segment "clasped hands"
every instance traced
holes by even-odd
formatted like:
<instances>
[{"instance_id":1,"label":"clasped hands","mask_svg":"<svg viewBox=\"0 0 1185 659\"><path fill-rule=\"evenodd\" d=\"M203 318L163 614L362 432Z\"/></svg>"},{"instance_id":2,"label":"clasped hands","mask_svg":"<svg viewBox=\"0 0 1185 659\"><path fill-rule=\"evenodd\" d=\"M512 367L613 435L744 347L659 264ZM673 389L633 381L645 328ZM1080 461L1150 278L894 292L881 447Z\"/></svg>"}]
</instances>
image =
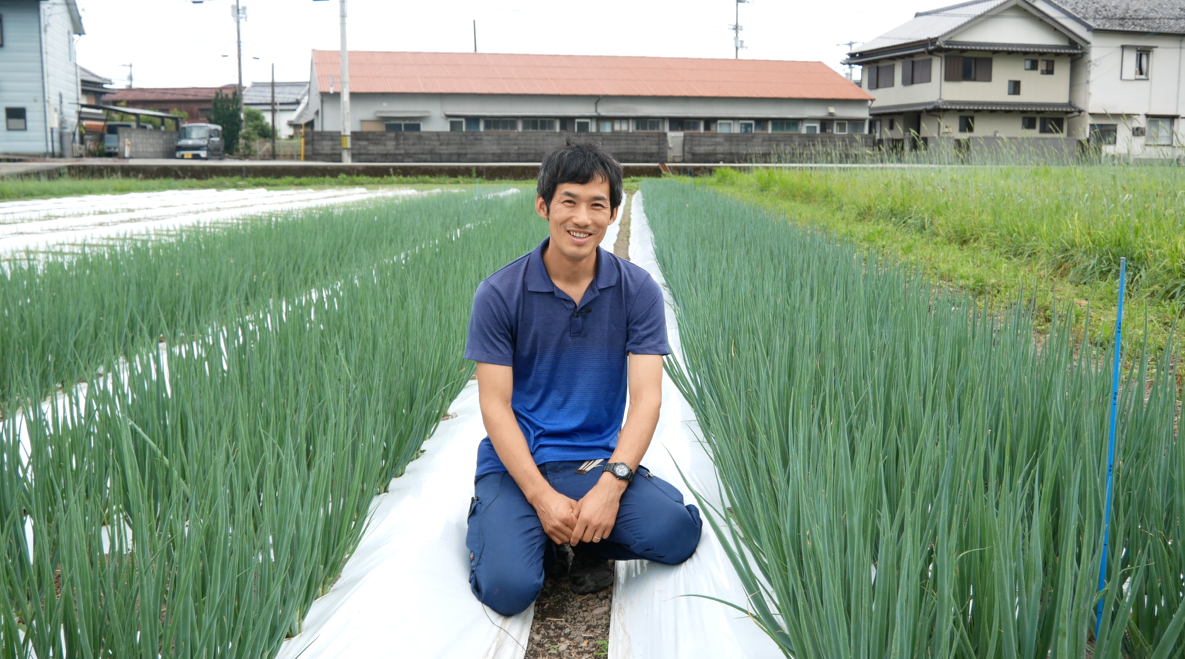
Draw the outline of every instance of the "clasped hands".
<instances>
[{"instance_id":1,"label":"clasped hands","mask_svg":"<svg viewBox=\"0 0 1185 659\"><path fill-rule=\"evenodd\" d=\"M579 501L575 501L549 488L531 503L538 515L547 536L557 544L568 544L575 546L582 542L597 542L609 536L615 524L621 497L629 483L606 473L595 486Z\"/></svg>"}]
</instances>

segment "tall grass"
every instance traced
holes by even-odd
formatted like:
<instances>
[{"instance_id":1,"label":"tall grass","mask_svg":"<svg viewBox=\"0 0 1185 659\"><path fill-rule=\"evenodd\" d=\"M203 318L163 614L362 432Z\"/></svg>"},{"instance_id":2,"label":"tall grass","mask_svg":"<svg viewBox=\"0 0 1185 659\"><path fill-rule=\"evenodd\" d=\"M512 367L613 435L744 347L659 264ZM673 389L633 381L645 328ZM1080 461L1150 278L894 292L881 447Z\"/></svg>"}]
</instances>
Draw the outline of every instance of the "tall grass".
<instances>
[{"instance_id":1,"label":"tall grass","mask_svg":"<svg viewBox=\"0 0 1185 659\"><path fill-rule=\"evenodd\" d=\"M1108 357L1077 349L1067 321L1057 319L1045 344L1035 345L1030 308L981 309L967 297L936 288L916 273L822 234L802 230L758 208L670 181L642 186L658 258L677 305L684 355L667 368L695 410L718 473L727 507L708 514L752 597L739 603L790 657L810 658L957 657L1167 657L1182 653L1185 484L1185 450L1177 440L1175 374L1167 367L1150 376L1147 353L1137 356L1122 385L1105 617L1099 639L1092 638L1101 541L1109 393Z\"/></svg>"},{"instance_id":2,"label":"tall grass","mask_svg":"<svg viewBox=\"0 0 1185 659\"><path fill-rule=\"evenodd\" d=\"M427 217L457 212L479 220L473 228L442 235L438 226L392 221L387 230L401 233L413 248L389 262L357 269L337 288L324 281L316 294L262 301L254 314L130 358L124 376L92 380L86 394L68 389L61 415L27 409L31 451L23 456L13 418L0 429L0 543L5 559L0 569L0 638L10 657L32 650L40 657L273 656L285 638L299 632L311 602L330 588L363 532L371 498L411 462L473 370L461 357L472 293L480 279L533 246L546 228L532 217L528 198L493 200L432 200L423 211Z\"/></svg>"},{"instance_id":3,"label":"tall grass","mask_svg":"<svg viewBox=\"0 0 1185 659\"><path fill-rule=\"evenodd\" d=\"M822 204L856 220L881 221L955 245L982 245L1010 257L1040 263L1079 283L1117 279L1120 257L1126 256L1133 287L1151 299L1185 301L1185 189L1177 169L1161 167L1098 167L1015 167L958 169L758 170L748 177L726 170L716 172L721 183L802 202Z\"/></svg>"},{"instance_id":4,"label":"tall grass","mask_svg":"<svg viewBox=\"0 0 1185 659\"><path fill-rule=\"evenodd\" d=\"M163 336L171 341L208 331L219 320L256 311L270 300L289 298L355 273L464 226L486 220L481 207L468 201L466 195L445 194L437 198L373 202L348 206L310 209L273 217L244 221L228 227L183 228L168 238L134 238L112 245L97 244L77 254L46 258L45 254L26 254L4 263L0 271L0 415L6 415L12 401L22 395L36 398L56 388L91 377L100 366L110 371L118 357L141 353ZM18 392L18 382L32 387Z\"/></svg>"}]
</instances>

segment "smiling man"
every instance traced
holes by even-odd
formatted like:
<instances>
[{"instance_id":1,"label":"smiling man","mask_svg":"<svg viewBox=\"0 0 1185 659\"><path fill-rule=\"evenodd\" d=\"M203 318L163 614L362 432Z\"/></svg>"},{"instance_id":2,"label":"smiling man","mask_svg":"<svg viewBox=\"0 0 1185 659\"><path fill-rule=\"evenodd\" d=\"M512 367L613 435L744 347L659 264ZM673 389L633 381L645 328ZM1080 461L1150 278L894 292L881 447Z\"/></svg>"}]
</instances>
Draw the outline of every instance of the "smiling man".
<instances>
[{"instance_id":1,"label":"smiling man","mask_svg":"<svg viewBox=\"0 0 1185 659\"><path fill-rule=\"evenodd\" d=\"M640 466L656 426L660 410L663 355L669 354L662 291L646 271L598 247L608 227L617 219L623 198L622 167L597 145L570 143L546 157L538 175L536 212L549 223L549 236L534 250L485 279L476 292L465 357L476 361L481 411L488 436L480 443L467 538L471 564L470 587L479 600L503 615L514 615L528 608L542 588L545 572L557 559L557 547L568 545L575 552L568 579L577 594L599 591L612 583L611 559L645 559L673 565L689 559L698 544L702 523L696 506L684 505L680 491ZM630 406L624 424L627 390Z\"/></svg>"}]
</instances>

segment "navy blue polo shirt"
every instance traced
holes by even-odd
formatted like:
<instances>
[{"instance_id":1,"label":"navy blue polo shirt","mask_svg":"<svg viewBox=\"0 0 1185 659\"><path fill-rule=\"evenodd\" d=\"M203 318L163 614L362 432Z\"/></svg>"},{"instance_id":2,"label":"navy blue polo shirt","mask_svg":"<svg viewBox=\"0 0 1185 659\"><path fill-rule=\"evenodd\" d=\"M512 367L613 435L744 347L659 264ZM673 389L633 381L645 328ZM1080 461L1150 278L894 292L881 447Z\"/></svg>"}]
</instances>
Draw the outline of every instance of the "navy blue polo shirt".
<instances>
[{"instance_id":1,"label":"navy blue polo shirt","mask_svg":"<svg viewBox=\"0 0 1185 659\"><path fill-rule=\"evenodd\" d=\"M578 305L552 282L542 258L550 237L529 254L519 258L484 280L476 291L464 358L513 368L512 408L536 464L609 458L616 446L626 404L628 353L668 355L663 296L658 285L645 270L598 247L596 275ZM476 477L505 470L488 436L479 445Z\"/></svg>"}]
</instances>

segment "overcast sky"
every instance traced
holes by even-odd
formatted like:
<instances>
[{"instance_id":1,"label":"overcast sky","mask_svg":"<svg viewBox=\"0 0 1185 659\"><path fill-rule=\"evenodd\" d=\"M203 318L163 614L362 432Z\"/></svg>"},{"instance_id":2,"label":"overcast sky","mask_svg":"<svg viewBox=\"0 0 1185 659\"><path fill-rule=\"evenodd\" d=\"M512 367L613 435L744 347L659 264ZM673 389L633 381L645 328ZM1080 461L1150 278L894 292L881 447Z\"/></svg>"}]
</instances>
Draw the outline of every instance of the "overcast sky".
<instances>
[{"instance_id":1,"label":"overcast sky","mask_svg":"<svg viewBox=\"0 0 1185 659\"><path fill-rule=\"evenodd\" d=\"M734 57L731 25L736 5L733 0L603 0L575 3L552 0L480 0L434 1L349 0L349 45L352 50L472 52L474 18L477 22L477 45L480 52L556 54L671 56L714 58ZM114 87L127 87L127 68L119 65L132 63L136 86L216 86L236 81L233 0L207 0L199 5L187 0L78 0L86 33L78 42L79 64L115 81ZM755 0L740 6L744 59L819 60L842 72L840 62L847 50L841 42L869 40L911 18L915 12L954 3L949 1L849 0L834 3L785 0ZM311 49L339 49L339 0L240 0L249 18L243 23L244 83L267 80L274 61L277 80L308 80Z\"/></svg>"}]
</instances>

